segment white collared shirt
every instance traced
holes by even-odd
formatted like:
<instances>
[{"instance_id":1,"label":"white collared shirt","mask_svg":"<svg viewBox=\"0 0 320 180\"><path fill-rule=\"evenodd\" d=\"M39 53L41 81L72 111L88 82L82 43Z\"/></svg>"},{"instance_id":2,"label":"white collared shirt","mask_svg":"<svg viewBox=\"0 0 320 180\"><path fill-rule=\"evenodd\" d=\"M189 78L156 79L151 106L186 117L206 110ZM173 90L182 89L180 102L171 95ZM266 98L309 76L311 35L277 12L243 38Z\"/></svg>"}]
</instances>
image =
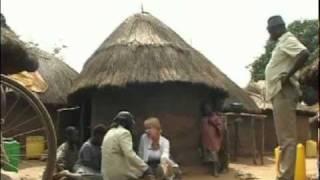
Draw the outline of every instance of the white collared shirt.
<instances>
[{"instance_id":1,"label":"white collared shirt","mask_svg":"<svg viewBox=\"0 0 320 180\"><path fill-rule=\"evenodd\" d=\"M272 57L266 67L265 73L266 83L266 98L269 102L282 88L281 79L282 74L287 74L296 62L294 62L295 58L301 51L306 50L306 48L291 32L287 32L281 36L278 41L277 44L272 53ZM301 95L297 74L294 74L290 79L291 84L296 87L300 95Z\"/></svg>"},{"instance_id":2,"label":"white collared shirt","mask_svg":"<svg viewBox=\"0 0 320 180\"><path fill-rule=\"evenodd\" d=\"M161 136L160 137L159 142L160 148L159 150L161 155L160 159L161 163L167 163L171 164L171 166L175 167L179 166L177 164L170 159L170 144L168 140L165 137ZM149 138L148 138L147 134L143 134L140 139L139 146L139 156L146 162L147 162L150 156L150 150L152 146L152 140Z\"/></svg>"}]
</instances>

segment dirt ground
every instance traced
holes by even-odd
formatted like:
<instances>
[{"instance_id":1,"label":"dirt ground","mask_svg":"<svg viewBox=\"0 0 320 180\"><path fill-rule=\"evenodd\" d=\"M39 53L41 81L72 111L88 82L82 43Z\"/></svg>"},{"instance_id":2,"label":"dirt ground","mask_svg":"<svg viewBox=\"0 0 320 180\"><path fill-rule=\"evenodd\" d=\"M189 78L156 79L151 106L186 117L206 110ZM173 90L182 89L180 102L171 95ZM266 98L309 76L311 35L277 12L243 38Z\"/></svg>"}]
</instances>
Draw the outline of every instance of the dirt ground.
<instances>
[{"instance_id":1,"label":"dirt ground","mask_svg":"<svg viewBox=\"0 0 320 180\"><path fill-rule=\"evenodd\" d=\"M210 180L214 179L219 180L235 180L240 179L239 174L250 174L258 179L265 180L275 180L275 168L274 159L271 157L265 157L265 165L263 166L257 165L253 165L251 159L247 158L240 158L237 162L233 162L230 164L230 168L228 172L219 176L220 177L216 178L210 175L208 169L202 166L182 167L183 174L184 180ZM44 162L38 161L23 161L20 168L19 175L25 180L36 180L40 179L44 166ZM306 161L307 175L311 175L315 176L317 173L317 164L316 166L317 159L313 158L314 159L307 159Z\"/></svg>"},{"instance_id":2,"label":"dirt ground","mask_svg":"<svg viewBox=\"0 0 320 180\"><path fill-rule=\"evenodd\" d=\"M44 171L45 163L46 162L35 160L29 160L27 161L22 161L20 165L20 169L19 172L20 178L21 176L23 180L37 180L41 179L41 176Z\"/></svg>"},{"instance_id":3,"label":"dirt ground","mask_svg":"<svg viewBox=\"0 0 320 180\"><path fill-rule=\"evenodd\" d=\"M274 180L276 176L276 171L275 162L273 158L271 157L265 157L264 159L265 165L263 166L259 166L253 165L251 159L248 159L240 158L238 162L233 162L230 166L231 169L235 169L238 172L249 173L261 180ZM311 159L306 159L306 165L307 175L308 177L317 175L317 161L316 157Z\"/></svg>"}]
</instances>

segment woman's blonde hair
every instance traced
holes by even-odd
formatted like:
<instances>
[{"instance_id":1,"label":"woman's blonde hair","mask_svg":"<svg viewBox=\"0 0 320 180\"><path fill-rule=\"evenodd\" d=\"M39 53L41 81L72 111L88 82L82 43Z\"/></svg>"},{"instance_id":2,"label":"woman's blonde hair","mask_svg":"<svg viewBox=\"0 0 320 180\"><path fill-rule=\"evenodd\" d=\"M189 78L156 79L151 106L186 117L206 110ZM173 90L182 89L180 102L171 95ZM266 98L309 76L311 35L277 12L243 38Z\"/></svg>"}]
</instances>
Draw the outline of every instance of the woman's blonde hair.
<instances>
[{"instance_id":1,"label":"woman's blonde hair","mask_svg":"<svg viewBox=\"0 0 320 180\"><path fill-rule=\"evenodd\" d=\"M160 131L161 131L161 125L159 119L155 117L151 117L149 118L144 121L144 125L147 126L154 128Z\"/></svg>"}]
</instances>

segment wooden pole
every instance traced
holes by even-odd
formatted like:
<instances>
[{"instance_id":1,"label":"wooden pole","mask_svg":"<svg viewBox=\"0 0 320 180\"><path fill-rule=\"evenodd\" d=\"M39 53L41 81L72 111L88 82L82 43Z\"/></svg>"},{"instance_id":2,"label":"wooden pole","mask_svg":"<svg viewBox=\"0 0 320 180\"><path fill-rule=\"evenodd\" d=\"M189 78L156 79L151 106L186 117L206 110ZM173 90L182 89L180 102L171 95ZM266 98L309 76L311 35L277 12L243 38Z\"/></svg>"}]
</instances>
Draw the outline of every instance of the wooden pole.
<instances>
[{"instance_id":1,"label":"wooden pole","mask_svg":"<svg viewBox=\"0 0 320 180\"><path fill-rule=\"evenodd\" d=\"M251 119L251 128L252 144L252 150L253 160L253 164L257 165L256 158L257 158L256 155L256 140L255 125L255 121L253 117Z\"/></svg>"},{"instance_id":2,"label":"wooden pole","mask_svg":"<svg viewBox=\"0 0 320 180\"><path fill-rule=\"evenodd\" d=\"M84 101L81 103L80 116L80 125L79 123L80 131L80 141L83 142L84 142L84 133L85 129L84 124L85 119L83 118L85 118L85 114L86 110L85 111L86 106L85 105L86 101Z\"/></svg>"},{"instance_id":3,"label":"wooden pole","mask_svg":"<svg viewBox=\"0 0 320 180\"><path fill-rule=\"evenodd\" d=\"M265 129L264 124L265 124L264 120L265 122L264 118L262 121L261 119L261 134L262 132L261 137L262 137L261 141L261 145L260 156L261 165L264 165L264 150L265 146L264 148L265 141L265 137L264 133Z\"/></svg>"}]
</instances>

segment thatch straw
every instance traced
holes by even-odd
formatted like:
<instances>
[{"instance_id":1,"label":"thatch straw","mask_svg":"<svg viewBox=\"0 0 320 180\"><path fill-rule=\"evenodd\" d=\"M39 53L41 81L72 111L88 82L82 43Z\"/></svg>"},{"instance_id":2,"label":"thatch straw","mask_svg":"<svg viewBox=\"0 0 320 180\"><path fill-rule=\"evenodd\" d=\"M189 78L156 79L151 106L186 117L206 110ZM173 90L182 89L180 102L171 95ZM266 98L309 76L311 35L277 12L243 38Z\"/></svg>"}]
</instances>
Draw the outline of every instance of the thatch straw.
<instances>
[{"instance_id":1,"label":"thatch straw","mask_svg":"<svg viewBox=\"0 0 320 180\"><path fill-rule=\"evenodd\" d=\"M311 64L304 68L301 74L301 76L300 80L303 85L311 86L312 87L318 91L319 87L319 57L316 58Z\"/></svg>"},{"instance_id":2,"label":"thatch straw","mask_svg":"<svg viewBox=\"0 0 320 180\"><path fill-rule=\"evenodd\" d=\"M18 36L14 33L6 23L4 17L1 13L1 73L6 74L11 74L19 72L24 70L27 71L35 71L38 67L38 63L35 58L30 55L27 50L24 43L23 42L19 40Z\"/></svg>"},{"instance_id":3,"label":"thatch straw","mask_svg":"<svg viewBox=\"0 0 320 180\"><path fill-rule=\"evenodd\" d=\"M169 83L176 82L192 84L201 84L213 89L220 89L226 91L236 101L243 103L246 108L251 111L258 111L257 107L247 94L224 74L205 57L200 53L189 45L178 35L166 25L151 15L146 13L141 14L136 14L126 19L102 44L87 61L79 77L75 82L71 94L85 92L91 88L120 87L125 87L131 84L162 83Z\"/></svg>"},{"instance_id":4,"label":"thatch straw","mask_svg":"<svg viewBox=\"0 0 320 180\"><path fill-rule=\"evenodd\" d=\"M250 82L246 88L245 89L250 96L261 110L265 112L266 111L274 110L271 102L266 100L265 95L265 81L263 80L260 81L256 82ZM309 106L301 102L302 103L298 103L296 110L299 112L302 112L308 114L314 114L319 111L319 106L315 105L313 106Z\"/></svg>"},{"instance_id":5,"label":"thatch straw","mask_svg":"<svg viewBox=\"0 0 320 180\"><path fill-rule=\"evenodd\" d=\"M53 55L38 48L33 47L29 48L30 52L39 62L39 68L38 70L41 75L48 85L48 89L43 93L38 93L42 102L46 104L61 105L67 104L67 92L69 92L73 81L79 74L64 62L58 58Z\"/></svg>"}]
</instances>

